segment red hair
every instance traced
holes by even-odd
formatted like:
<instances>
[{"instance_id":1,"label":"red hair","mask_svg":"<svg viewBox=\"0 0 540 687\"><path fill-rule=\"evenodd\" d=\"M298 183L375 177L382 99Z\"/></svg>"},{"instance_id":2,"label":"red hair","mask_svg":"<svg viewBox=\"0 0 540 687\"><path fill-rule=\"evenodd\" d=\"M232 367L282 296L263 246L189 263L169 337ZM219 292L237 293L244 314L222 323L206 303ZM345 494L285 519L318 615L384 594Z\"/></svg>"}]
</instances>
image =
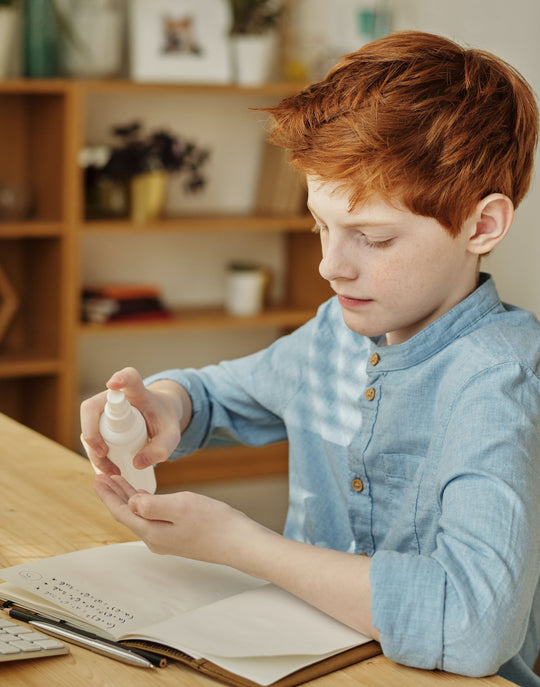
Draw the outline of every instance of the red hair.
<instances>
[{"instance_id":1,"label":"red hair","mask_svg":"<svg viewBox=\"0 0 540 687\"><path fill-rule=\"evenodd\" d=\"M375 194L389 200L397 198L414 213L435 218L453 235L457 234L479 200L495 191L507 195L517 207L529 187L537 138L538 111L531 88L520 74L508 64L487 52L463 48L450 40L422 32L407 31L391 34L347 55L319 82L265 110L273 116L270 141L289 150L291 163L303 172L327 181L340 182L350 192L351 208Z\"/></svg>"}]
</instances>

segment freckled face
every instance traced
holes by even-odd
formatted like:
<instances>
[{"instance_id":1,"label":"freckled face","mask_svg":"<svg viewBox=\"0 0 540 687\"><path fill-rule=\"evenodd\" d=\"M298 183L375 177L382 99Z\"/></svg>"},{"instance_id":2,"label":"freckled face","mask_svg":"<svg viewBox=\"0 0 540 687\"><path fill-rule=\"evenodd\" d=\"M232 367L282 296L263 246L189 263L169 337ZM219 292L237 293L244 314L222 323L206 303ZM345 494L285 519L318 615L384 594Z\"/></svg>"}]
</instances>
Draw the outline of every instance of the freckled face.
<instances>
[{"instance_id":1,"label":"freckled face","mask_svg":"<svg viewBox=\"0 0 540 687\"><path fill-rule=\"evenodd\" d=\"M396 344L407 340L456 305L476 288L478 275L478 256L468 251L470 228L466 223L461 233L454 239L435 219L414 214L400 204L391 205L381 199L373 199L349 211L348 194L333 184L308 176L308 204L316 223L315 230L321 234L322 258L319 270L339 297L345 323L351 330L367 336L387 335L387 344Z\"/></svg>"}]
</instances>

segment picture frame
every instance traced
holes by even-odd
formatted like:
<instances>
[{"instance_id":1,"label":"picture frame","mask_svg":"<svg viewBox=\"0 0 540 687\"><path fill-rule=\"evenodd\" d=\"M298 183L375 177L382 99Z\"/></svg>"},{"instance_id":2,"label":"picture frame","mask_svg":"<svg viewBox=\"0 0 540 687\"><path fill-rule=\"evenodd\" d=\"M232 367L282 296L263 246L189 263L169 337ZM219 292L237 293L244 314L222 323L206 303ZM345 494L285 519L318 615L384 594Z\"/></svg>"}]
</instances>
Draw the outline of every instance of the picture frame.
<instances>
[{"instance_id":1,"label":"picture frame","mask_svg":"<svg viewBox=\"0 0 540 687\"><path fill-rule=\"evenodd\" d=\"M130 77L136 81L195 83L230 83L233 78L228 34L231 22L230 6L227 0L131 0L129 4L128 30L129 44Z\"/></svg>"}]
</instances>

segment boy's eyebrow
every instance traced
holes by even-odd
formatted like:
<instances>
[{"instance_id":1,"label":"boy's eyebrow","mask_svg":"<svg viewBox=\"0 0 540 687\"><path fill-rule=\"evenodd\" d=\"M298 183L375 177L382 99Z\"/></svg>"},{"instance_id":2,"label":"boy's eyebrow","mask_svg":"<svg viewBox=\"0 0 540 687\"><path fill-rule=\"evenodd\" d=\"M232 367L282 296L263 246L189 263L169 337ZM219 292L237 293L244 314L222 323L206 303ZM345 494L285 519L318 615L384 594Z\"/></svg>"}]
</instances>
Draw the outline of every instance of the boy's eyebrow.
<instances>
[{"instance_id":1,"label":"boy's eyebrow","mask_svg":"<svg viewBox=\"0 0 540 687\"><path fill-rule=\"evenodd\" d=\"M379 221L375 220L371 221L353 220L348 220L343 223L343 227L366 228L390 228L395 226L396 221L386 220L381 220ZM307 203L307 208L317 221L320 221L320 219L309 203Z\"/></svg>"},{"instance_id":2,"label":"boy's eyebrow","mask_svg":"<svg viewBox=\"0 0 540 687\"><path fill-rule=\"evenodd\" d=\"M378 220L370 221L357 221L351 220L343 223L343 227L366 228L390 228L396 225L395 221L384 220L376 221Z\"/></svg>"}]
</instances>

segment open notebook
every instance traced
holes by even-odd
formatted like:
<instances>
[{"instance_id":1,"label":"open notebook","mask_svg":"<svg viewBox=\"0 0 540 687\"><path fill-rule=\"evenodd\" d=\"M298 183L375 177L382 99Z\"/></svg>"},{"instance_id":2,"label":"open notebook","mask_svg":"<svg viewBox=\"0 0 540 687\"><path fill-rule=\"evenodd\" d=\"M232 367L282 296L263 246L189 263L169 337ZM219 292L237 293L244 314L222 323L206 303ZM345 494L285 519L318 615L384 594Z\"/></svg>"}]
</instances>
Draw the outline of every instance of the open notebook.
<instances>
[{"instance_id":1,"label":"open notebook","mask_svg":"<svg viewBox=\"0 0 540 687\"><path fill-rule=\"evenodd\" d=\"M228 683L240 685L295 685L379 653L379 645L281 589L228 567L176 557L152 554L142 542L128 542L84 550L1 569L0 599L57 620L65 620L71 625L126 644L150 647Z\"/></svg>"}]
</instances>

